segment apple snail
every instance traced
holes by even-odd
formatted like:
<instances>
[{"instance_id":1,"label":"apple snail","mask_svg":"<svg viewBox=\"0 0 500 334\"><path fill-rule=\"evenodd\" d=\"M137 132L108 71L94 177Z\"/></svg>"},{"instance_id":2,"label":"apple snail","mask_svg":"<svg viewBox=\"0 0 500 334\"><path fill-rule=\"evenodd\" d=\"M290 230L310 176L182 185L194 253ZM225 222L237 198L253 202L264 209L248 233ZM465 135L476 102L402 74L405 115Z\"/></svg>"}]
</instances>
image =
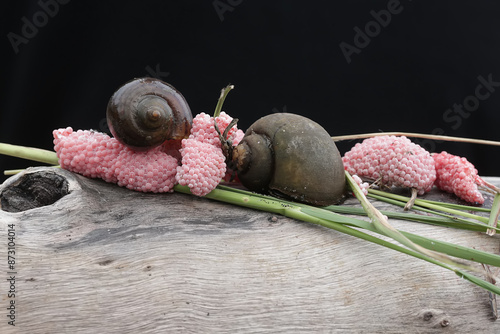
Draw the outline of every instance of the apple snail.
<instances>
[{"instance_id":1,"label":"apple snail","mask_svg":"<svg viewBox=\"0 0 500 334\"><path fill-rule=\"evenodd\" d=\"M170 139L180 140L189 136L193 118L190 108L181 93L172 86L160 80L153 78L140 78L131 81L120 87L110 98L106 112L108 125L113 136L123 144L137 151L146 150L159 145Z\"/></svg>"},{"instance_id":2,"label":"apple snail","mask_svg":"<svg viewBox=\"0 0 500 334\"><path fill-rule=\"evenodd\" d=\"M291 199L297 201L320 206L338 203L343 199L346 186L344 168L340 153L327 131L317 123L303 116L287 113L276 113L262 117L249 127L240 143L230 153L230 166L237 171L238 178L244 186L253 191Z\"/></svg>"}]
</instances>

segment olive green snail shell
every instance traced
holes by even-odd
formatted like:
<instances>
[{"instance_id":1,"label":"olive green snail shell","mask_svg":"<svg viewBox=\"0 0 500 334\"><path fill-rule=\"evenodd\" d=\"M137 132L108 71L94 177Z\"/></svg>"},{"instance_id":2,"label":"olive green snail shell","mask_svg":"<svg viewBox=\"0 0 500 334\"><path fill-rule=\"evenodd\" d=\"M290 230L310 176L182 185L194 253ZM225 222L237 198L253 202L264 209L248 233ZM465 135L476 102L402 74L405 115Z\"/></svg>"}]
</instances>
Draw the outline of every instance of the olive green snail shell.
<instances>
[{"instance_id":1,"label":"olive green snail shell","mask_svg":"<svg viewBox=\"0 0 500 334\"><path fill-rule=\"evenodd\" d=\"M338 203L343 200L346 186L344 169L340 153L327 131L317 123L303 116L287 113L276 113L263 117L250 126L240 144L234 150L232 160L238 172L238 177L244 186L251 190L318 206L324 206Z\"/></svg>"},{"instance_id":2,"label":"olive green snail shell","mask_svg":"<svg viewBox=\"0 0 500 334\"><path fill-rule=\"evenodd\" d=\"M126 83L117 90L110 99L107 108L107 122L112 135L123 144L135 150L145 150L160 145L170 139L178 140L188 137L191 129L193 117L190 109L182 94L172 86L160 80L153 78L139 78Z\"/></svg>"}]
</instances>

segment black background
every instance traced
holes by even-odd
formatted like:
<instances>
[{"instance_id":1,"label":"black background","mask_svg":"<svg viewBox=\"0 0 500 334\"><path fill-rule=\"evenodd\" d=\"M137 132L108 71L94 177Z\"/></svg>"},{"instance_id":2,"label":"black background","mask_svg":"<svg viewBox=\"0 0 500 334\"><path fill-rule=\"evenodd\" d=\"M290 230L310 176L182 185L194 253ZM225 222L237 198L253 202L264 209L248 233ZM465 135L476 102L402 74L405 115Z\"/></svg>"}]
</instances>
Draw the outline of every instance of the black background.
<instances>
[{"instance_id":1,"label":"black background","mask_svg":"<svg viewBox=\"0 0 500 334\"><path fill-rule=\"evenodd\" d=\"M93 129L105 131L105 109L109 98L116 88L132 78L155 75L175 86L186 98L194 114L201 112L212 113L221 88L232 82L236 87L227 98L224 110L240 120L239 127L245 129L259 117L278 111L286 111L307 116L323 125L331 135L384 131L406 131L499 140L500 87L479 103L479 107L466 117L452 112L453 121L444 119L447 110L473 96L480 76L500 83L500 4L495 1L432 1L402 0L386 26L373 31L369 42L352 55L349 64L341 50L340 43L355 45L355 26L363 30L374 19L373 14L398 4L396 0L372 1L266 1L260 0L156 1L117 1L95 2L74 0L51 8L52 12L44 23L43 3L53 4L56 0L10 1L3 5L0 20L2 32L2 70L0 80L0 142L52 149L52 129L71 126L75 129ZM476 165L481 175L500 175L498 168L500 147L445 142L418 141L431 152L444 150L466 157ZM38 31L17 46L8 37L21 36L26 21L33 22L40 19ZM32 164L22 160L1 156L0 169L21 168ZM342 142L337 145L343 154L354 142Z\"/></svg>"}]
</instances>

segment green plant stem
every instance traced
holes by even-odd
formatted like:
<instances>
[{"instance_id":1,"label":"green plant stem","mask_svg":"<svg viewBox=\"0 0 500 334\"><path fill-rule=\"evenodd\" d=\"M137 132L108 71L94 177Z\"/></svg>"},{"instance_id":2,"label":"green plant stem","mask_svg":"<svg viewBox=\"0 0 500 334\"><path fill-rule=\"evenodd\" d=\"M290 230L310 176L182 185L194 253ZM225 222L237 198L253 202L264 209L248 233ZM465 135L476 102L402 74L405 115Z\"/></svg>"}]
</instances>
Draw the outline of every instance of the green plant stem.
<instances>
[{"instance_id":1,"label":"green plant stem","mask_svg":"<svg viewBox=\"0 0 500 334\"><path fill-rule=\"evenodd\" d=\"M11 176L19 173L24 171L26 169L16 169L12 170L4 170L3 174L7 176Z\"/></svg>"},{"instance_id":2,"label":"green plant stem","mask_svg":"<svg viewBox=\"0 0 500 334\"><path fill-rule=\"evenodd\" d=\"M489 228L486 233L491 236L492 236L496 233L497 229L496 227L497 227L498 218L500 214L500 194L496 192L494 199L488 223Z\"/></svg>"},{"instance_id":3,"label":"green plant stem","mask_svg":"<svg viewBox=\"0 0 500 334\"><path fill-rule=\"evenodd\" d=\"M468 218L474 219L486 224L488 223L488 219L485 217L453 209L449 207L435 204L431 203L427 201L423 201L419 199L415 199L415 205L427 208L452 214ZM384 197L394 199L402 202L409 198L395 194L385 192L378 190L373 189L369 189L369 194L379 195Z\"/></svg>"},{"instance_id":4,"label":"green plant stem","mask_svg":"<svg viewBox=\"0 0 500 334\"><path fill-rule=\"evenodd\" d=\"M413 210L420 211L450 219L456 223L452 225L454 226L448 225L455 228L469 229L473 225L481 229L482 230L486 227L485 222L486 217L480 217L483 219L478 222L459 217L439 211L433 210L423 207L417 205L413 205ZM392 204L397 206L404 207L406 202L399 201L394 199L383 196L376 195L369 193L368 196L372 198Z\"/></svg>"},{"instance_id":5,"label":"green plant stem","mask_svg":"<svg viewBox=\"0 0 500 334\"><path fill-rule=\"evenodd\" d=\"M15 169L11 170L4 170L4 175L9 176L15 175L22 172L26 170L27 169ZM62 168L58 165L53 165L55 166L50 166L56 168Z\"/></svg>"},{"instance_id":6,"label":"green plant stem","mask_svg":"<svg viewBox=\"0 0 500 334\"><path fill-rule=\"evenodd\" d=\"M455 256L466 258L476 261L480 258L485 263L500 266L500 256L477 251L473 252L467 248L427 238L396 230L385 221L385 217L368 202L362 193L362 204L374 223L367 222L357 219L339 215L329 211L304 205L297 205L293 203L276 199L268 196L257 195L241 190L233 191L217 188L205 196L206 198L221 201L227 203L259 210L279 214L291 218L320 225L403 253L429 262L454 272L459 276L495 294L500 294L500 288L475 276L453 266L462 267L460 263L454 262L434 251L427 251L431 249ZM2 144L0 148L0 153L51 164L57 164L58 160L55 152L7 144ZM404 247L358 230L349 226L365 228L371 231L388 236L409 248ZM354 191L359 195L361 191L357 186L348 173L345 174ZM173 189L178 192L190 194L189 187L177 185ZM323 214L327 215L327 219L321 218Z\"/></svg>"},{"instance_id":7,"label":"green plant stem","mask_svg":"<svg viewBox=\"0 0 500 334\"><path fill-rule=\"evenodd\" d=\"M496 141L477 139L458 137L447 136L439 135L432 135L419 133L399 132L378 132L376 133L368 133L351 135L335 136L331 138L335 141L352 140L358 139L362 139L379 136L387 136L391 135L396 136L404 136L408 137L428 139L468 143L489 145L496 146L500 146L500 142Z\"/></svg>"},{"instance_id":8,"label":"green plant stem","mask_svg":"<svg viewBox=\"0 0 500 334\"><path fill-rule=\"evenodd\" d=\"M458 263L445 254L433 251L419 245L413 242L403 234L389 224L388 219L377 210L367 199L358 185L347 171L345 171L346 178L348 185L367 213L371 220L377 231L391 238L409 248L422 254L447 264L464 268L471 270L476 270L475 268Z\"/></svg>"},{"instance_id":9,"label":"green plant stem","mask_svg":"<svg viewBox=\"0 0 500 334\"><path fill-rule=\"evenodd\" d=\"M0 143L0 154L2 154L25 159L54 165L57 165L59 162L56 153L53 151L29 147L8 144L4 143Z\"/></svg>"},{"instance_id":10,"label":"green plant stem","mask_svg":"<svg viewBox=\"0 0 500 334\"><path fill-rule=\"evenodd\" d=\"M426 261L452 271L459 276L487 290L496 294L500 294L500 288L460 269L455 268L434 258L418 252L379 238L350 227L345 225L350 223L356 225L356 219L339 215L335 216L331 215L330 218L335 220L327 220L311 214L311 212L319 212L323 211L330 214L334 214L323 209L304 205L294 205L289 202L276 199L268 196L258 195L245 191L224 187L221 189L218 187L204 197L206 198L244 207L250 208L282 215L294 219L319 225L383 246ZM490 259L485 260L500 266L500 257L492 254L482 252ZM187 194L191 194L189 187L177 185L174 188L175 191ZM432 240L422 237L416 236L415 240L419 239L423 242L432 244ZM469 249L461 248L461 252L465 252L465 256L470 259L474 255L466 253ZM456 245L449 244L449 249L454 249ZM307 211L305 207L309 208L312 211ZM412 237L411 233L406 236ZM434 247L439 248L437 243ZM371 223L361 221L367 224Z\"/></svg>"},{"instance_id":11,"label":"green plant stem","mask_svg":"<svg viewBox=\"0 0 500 334\"><path fill-rule=\"evenodd\" d=\"M268 196L230 187L223 185L219 185L217 190L221 190L226 191L233 195L226 195L233 200L232 204L240 205L241 200L234 200L233 196L242 196L241 198L247 198L259 199L264 203L270 204L275 202L280 205L279 209L286 206L291 207L298 207L303 212L311 216L338 223L364 229L384 235L373 226L372 224L361 219L340 215L330 211L337 210L344 214L367 215L365 209L340 206L328 206L323 208L315 207L304 204L278 199ZM496 266L500 266L500 256L453 244L429 238L422 237L403 231L398 231L412 241L426 248L447 254L455 257ZM424 219L441 226L447 226L442 222L454 223L454 219L429 216L425 216L408 213L402 213L386 211L381 211L381 213L401 219L407 219L410 217L420 222ZM486 232L487 226L483 224L472 224L461 228L476 231ZM206 196L217 200L218 193L211 193ZM260 210L258 206L251 206L252 208ZM284 213L275 211L274 213L282 214ZM272 204L273 208L278 204Z\"/></svg>"},{"instance_id":12,"label":"green plant stem","mask_svg":"<svg viewBox=\"0 0 500 334\"><path fill-rule=\"evenodd\" d=\"M487 228L488 227L483 224L463 219L456 219L452 216L443 214L437 216L433 215L411 214L413 213L381 210L382 214L392 218L403 220L407 220L421 223L430 224L438 226L449 227L457 229L467 230L479 232L486 232ZM337 205L325 207L326 210L342 214L366 215L366 212L361 208L349 207ZM435 213L432 211L427 209L431 213Z\"/></svg>"},{"instance_id":13,"label":"green plant stem","mask_svg":"<svg viewBox=\"0 0 500 334\"><path fill-rule=\"evenodd\" d=\"M453 203L441 202L424 199L419 199L419 201L426 203L434 204L450 208L459 210L463 210L477 212L489 212L492 210L486 207L473 206L458 204Z\"/></svg>"},{"instance_id":14,"label":"green plant stem","mask_svg":"<svg viewBox=\"0 0 500 334\"><path fill-rule=\"evenodd\" d=\"M413 242L425 248L463 259L495 266L500 267L500 256L493 254L462 246L430 238L425 237L399 230L398 231ZM346 217L341 215L334 216L331 212L326 212L322 209L303 207L302 211L311 215L327 220L332 220L336 222L363 229L383 235L380 230L377 230L374 225L366 221L350 217Z\"/></svg>"},{"instance_id":15,"label":"green plant stem","mask_svg":"<svg viewBox=\"0 0 500 334\"><path fill-rule=\"evenodd\" d=\"M486 232L487 228L485 224L467 220L450 215L434 211L429 209L417 207L418 209L433 215L412 214L408 212L380 211L383 215L393 218L412 221L446 227L450 227L458 229L475 231ZM351 207L340 205L332 205L321 208L324 210L328 210L336 213L356 215L367 215L366 211L362 208ZM226 186L219 184L218 188L242 194L248 194L248 191ZM406 202L404 203L394 200L374 195L374 198L379 198L391 204L403 207ZM281 200L280 201L290 204L317 210L318 208L305 205L300 203ZM254 196L265 198L269 198L269 196L263 195L256 193L250 193ZM500 232L499 228L496 229Z\"/></svg>"},{"instance_id":16,"label":"green plant stem","mask_svg":"<svg viewBox=\"0 0 500 334\"><path fill-rule=\"evenodd\" d=\"M221 90L221 93L216 106L213 116L214 118L219 116L222 110L222 107L227 96L229 92L233 89L234 89L234 85L228 85Z\"/></svg>"}]
</instances>

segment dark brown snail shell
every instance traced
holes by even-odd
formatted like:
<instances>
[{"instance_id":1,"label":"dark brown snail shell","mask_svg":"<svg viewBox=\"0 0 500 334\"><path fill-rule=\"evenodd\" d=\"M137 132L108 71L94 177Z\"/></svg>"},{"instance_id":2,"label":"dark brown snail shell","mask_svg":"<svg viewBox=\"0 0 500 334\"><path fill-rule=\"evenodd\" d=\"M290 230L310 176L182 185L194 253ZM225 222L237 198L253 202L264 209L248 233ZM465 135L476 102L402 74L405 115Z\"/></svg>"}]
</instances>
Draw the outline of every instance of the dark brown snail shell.
<instances>
[{"instance_id":1,"label":"dark brown snail shell","mask_svg":"<svg viewBox=\"0 0 500 334\"><path fill-rule=\"evenodd\" d=\"M237 145L232 154L232 162L237 170L238 177L244 186L251 190L318 206L323 206L338 203L343 199L346 185L344 169L340 153L327 131L317 123L305 117L299 115L286 113L276 113L263 117L250 126L241 142Z\"/></svg>"},{"instance_id":2,"label":"dark brown snail shell","mask_svg":"<svg viewBox=\"0 0 500 334\"><path fill-rule=\"evenodd\" d=\"M107 108L107 122L112 135L123 144L135 150L145 150L160 145L170 139L178 140L188 137L191 129L193 117L190 109L182 94L172 86L160 80L153 78L141 78L130 81L119 88L110 99Z\"/></svg>"}]
</instances>

